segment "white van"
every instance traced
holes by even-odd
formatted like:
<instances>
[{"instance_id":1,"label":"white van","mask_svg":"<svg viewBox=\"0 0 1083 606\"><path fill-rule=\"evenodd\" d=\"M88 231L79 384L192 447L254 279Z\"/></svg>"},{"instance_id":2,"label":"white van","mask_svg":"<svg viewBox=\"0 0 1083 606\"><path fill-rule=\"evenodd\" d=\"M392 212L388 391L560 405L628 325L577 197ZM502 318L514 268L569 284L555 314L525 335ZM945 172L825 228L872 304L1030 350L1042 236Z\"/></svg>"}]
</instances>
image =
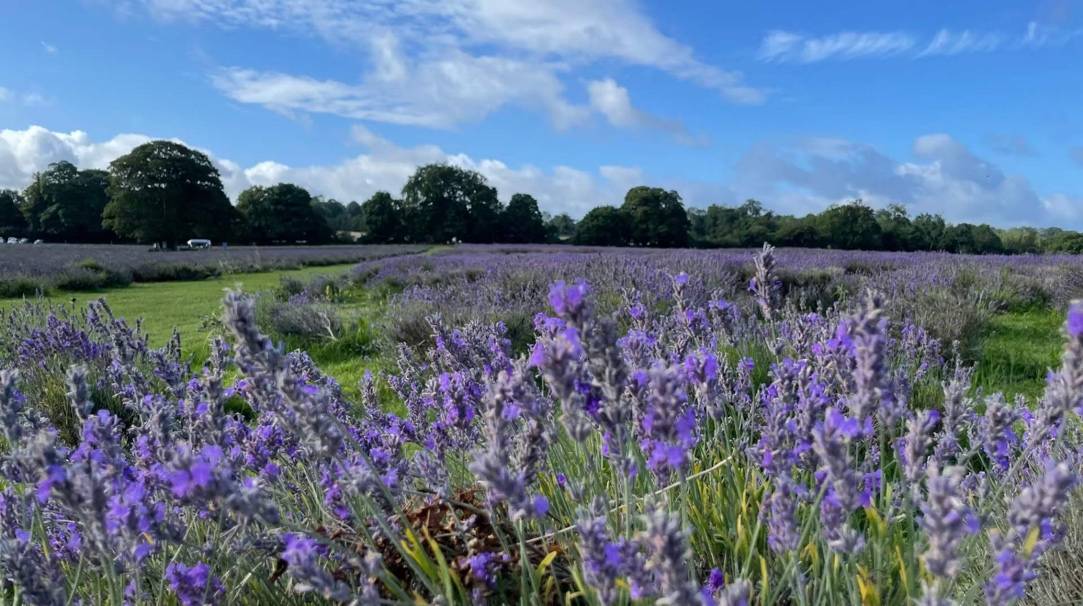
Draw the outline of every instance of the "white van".
<instances>
[{"instance_id":1,"label":"white van","mask_svg":"<svg viewBox=\"0 0 1083 606\"><path fill-rule=\"evenodd\" d=\"M189 239L187 242L188 247L192 249L201 249L210 248L212 244L210 240L204 239Z\"/></svg>"}]
</instances>

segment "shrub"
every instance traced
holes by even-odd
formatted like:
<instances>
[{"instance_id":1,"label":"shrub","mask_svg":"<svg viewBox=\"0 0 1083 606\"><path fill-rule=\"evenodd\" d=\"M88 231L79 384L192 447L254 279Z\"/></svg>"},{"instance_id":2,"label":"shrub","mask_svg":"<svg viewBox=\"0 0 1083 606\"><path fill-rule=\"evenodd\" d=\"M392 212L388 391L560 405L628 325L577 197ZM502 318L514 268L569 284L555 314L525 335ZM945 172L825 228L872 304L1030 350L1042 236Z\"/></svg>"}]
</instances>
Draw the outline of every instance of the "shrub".
<instances>
[{"instance_id":1,"label":"shrub","mask_svg":"<svg viewBox=\"0 0 1083 606\"><path fill-rule=\"evenodd\" d=\"M91 291L114 287L122 287L131 284L132 278L131 273L105 269L93 261L87 261L76 264L60 274L55 280L54 285L59 289L69 291Z\"/></svg>"},{"instance_id":2,"label":"shrub","mask_svg":"<svg viewBox=\"0 0 1083 606\"><path fill-rule=\"evenodd\" d=\"M0 298L11 298L34 297L47 294L51 290L51 286L46 279L38 277L22 276L16 275L3 278L0 278Z\"/></svg>"},{"instance_id":3,"label":"shrub","mask_svg":"<svg viewBox=\"0 0 1083 606\"><path fill-rule=\"evenodd\" d=\"M261 297L257 308L261 324L268 327L273 333L288 337L296 337L304 341L336 341L343 335L343 325L335 309L328 304L314 303L281 302L270 297Z\"/></svg>"}]
</instances>

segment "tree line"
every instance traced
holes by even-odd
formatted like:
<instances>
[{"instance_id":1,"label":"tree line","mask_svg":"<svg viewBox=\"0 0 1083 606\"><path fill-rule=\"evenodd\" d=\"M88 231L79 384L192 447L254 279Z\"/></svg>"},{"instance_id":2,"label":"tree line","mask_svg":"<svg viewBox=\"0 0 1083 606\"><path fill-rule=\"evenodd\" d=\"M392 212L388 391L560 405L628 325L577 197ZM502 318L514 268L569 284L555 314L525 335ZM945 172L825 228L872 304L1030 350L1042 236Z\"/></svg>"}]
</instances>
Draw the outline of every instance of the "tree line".
<instances>
[{"instance_id":1,"label":"tree line","mask_svg":"<svg viewBox=\"0 0 1083 606\"><path fill-rule=\"evenodd\" d=\"M560 242L604 246L685 247L751 247L767 241L786 246L909 251L938 250L965 253L1083 252L1083 233L1055 228L1039 229L1026 227L999 229L983 224L951 224L935 213L910 217L902 204L875 210L858 199L801 217L774 213L753 199L736 206L712 205L706 208L686 208L677 191L645 186L631 187L621 204L596 206L577 222L566 214L551 216L542 212L535 197L517 192L504 205L495 189L477 172L445 164L421 165L407 181L398 197L380 190L364 202L343 203L313 195L295 184L283 183L268 187L256 186L241 192L234 206L224 192L219 172L205 154L174 142L152 141L111 162L108 170L81 170L69 162L59 162L36 174L24 191L0 190L0 235L33 237L66 242L143 242L172 247L192 237L242 243L324 243L341 240L375 243L441 243L462 242L545 243Z\"/></svg>"}]
</instances>

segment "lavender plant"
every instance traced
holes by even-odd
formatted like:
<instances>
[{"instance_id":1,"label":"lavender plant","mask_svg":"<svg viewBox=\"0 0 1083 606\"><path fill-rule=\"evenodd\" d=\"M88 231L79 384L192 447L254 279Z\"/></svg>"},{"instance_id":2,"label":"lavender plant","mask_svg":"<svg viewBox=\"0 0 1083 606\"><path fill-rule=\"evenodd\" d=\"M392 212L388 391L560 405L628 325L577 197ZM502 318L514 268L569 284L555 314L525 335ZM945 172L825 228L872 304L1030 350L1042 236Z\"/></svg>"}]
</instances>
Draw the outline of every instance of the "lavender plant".
<instances>
[{"instance_id":1,"label":"lavender plant","mask_svg":"<svg viewBox=\"0 0 1083 606\"><path fill-rule=\"evenodd\" d=\"M1007 604L1027 599L1059 552L1079 475L1083 389L1083 305L1068 307L1065 354L1038 403L977 392L963 361L945 370L937 340L911 319L892 316L901 273L924 271L935 256L899 257L880 274L853 280L853 295L813 309L777 284L792 253L764 248L755 260L734 261L724 273L696 276L694 253L665 253L664 262L645 253L561 252L512 290L511 272L469 277L469 261L453 256L435 261L456 289L473 279L481 304L461 325L435 313L425 318L426 346L400 347L391 370L366 377L353 397L302 352L288 352L260 327L256 301L237 292L226 295L222 324L229 338L215 342L204 365L190 366L177 338L161 349L99 302L82 311L24 306L6 312L0 375L0 477L0 596L20 603L341 604L474 603L697 604L974 603ZM359 267L358 280L413 276L402 297L427 296L415 259ZM487 314L487 305L520 305L533 316L530 346L517 350L507 325ZM589 276L616 275L593 283L568 275L568 266ZM377 392L385 386L395 401L385 408ZM752 294L735 286L755 274Z\"/></svg>"}]
</instances>

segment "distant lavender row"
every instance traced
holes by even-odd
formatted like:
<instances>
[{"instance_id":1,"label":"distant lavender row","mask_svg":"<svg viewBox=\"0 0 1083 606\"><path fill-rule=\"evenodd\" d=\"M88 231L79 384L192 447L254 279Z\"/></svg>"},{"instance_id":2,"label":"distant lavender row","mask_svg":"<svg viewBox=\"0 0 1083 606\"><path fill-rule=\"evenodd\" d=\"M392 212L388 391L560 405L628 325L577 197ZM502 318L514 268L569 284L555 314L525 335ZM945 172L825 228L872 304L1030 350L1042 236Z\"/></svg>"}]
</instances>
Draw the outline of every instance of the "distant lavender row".
<instances>
[{"instance_id":1,"label":"distant lavender row","mask_svg":"<svg viewBox=\"0 0 1083 606\"><path fill-rule=\"evenodd\" d=\"M753 270L753 250L662 250L534 245L517 247L469 245L425 256L411 256L363 261L351 272L355 281L367 285L391 285L400 291L395 296L394 313L418 316L436 310L452 323L472 318L509 321L528 319L540 310L548 285L557 280L587 280L598 295L601 310L630 288L639 291L648 305L669 291L672 276L685 272L694 277L687 290L691 299L701 304L712 294L734 299L744 298ZM967 337L989 315L1004 308L1061 305L1083 293L1083 260L1069 255L972 256L941 253L864 252L815 249L780 249L774 254L783 294L810 309L839 302L869 288L882 292L893 316L918 321L947 342Z\"/></svg>"},{"instance_id":2,"label":"distant lavender row","mask_svg":"<svg viewBox=\"0 0 1083 606\"><path fill-rule=\"evenodd\" d=\"M145 246L135 245L53 244L0 246L0 277L22 276L47 276L66 270L74 264L90 259L111 270L138 272L152 268L171 266L191 266L220 268L225 272L240 270L346 263L422 250L422 246L388 245L308 246L272 247L245 246L174 252L152 252Z\"/></svg>"}]
</instances>

